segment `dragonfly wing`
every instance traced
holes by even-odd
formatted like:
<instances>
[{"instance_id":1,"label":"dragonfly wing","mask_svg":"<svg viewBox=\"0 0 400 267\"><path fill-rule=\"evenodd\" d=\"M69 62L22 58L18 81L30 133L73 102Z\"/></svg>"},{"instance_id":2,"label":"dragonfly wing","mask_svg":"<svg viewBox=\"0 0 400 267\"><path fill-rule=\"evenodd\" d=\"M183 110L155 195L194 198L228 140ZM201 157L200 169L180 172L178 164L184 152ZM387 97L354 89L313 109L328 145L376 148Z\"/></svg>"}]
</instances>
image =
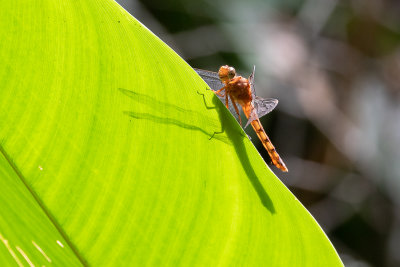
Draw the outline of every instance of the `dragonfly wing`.
<instances>
[{"instance_id":1,"label":"dragonfly wing","mask_svg":"<svg viewBox=\"0 0 400 267\"><path fill-rule=\"evenodd\" d=\"M220 89L225 86L222 83L219 78L218 73L194 68L194 69L202 78L208 85L211 89L215 91Z\"/></svg>"},{"instance_id":2,"label":"dragonfly wing","mask_svg":"<svg viewBox=\"0 0 400 267\"><path fill-rule=\"evenodd\" d=\"M255 66L254 64L253 69L253 70L251 74L248 79L250 84L253 98L252 102L254 109L254 114L255 112L259 119L260 118L267 114L275 108L278 103L278 100L271 98L266 98L266 99L256 96L255 83L254 85L255 70Z\"/></svg>"},{"instance_id":3,"label":"dragonfly wing","mask_svg":"<svg viewBox=\"0 0 400 267\"><path fill-rule=\"evenodd\" d=\"M255 64L253 67L253 70L248 79L248 81L249 81L253 97L254 96L256 95L256 93L254 80L255 74Z\"/></svg>"},{"instance_id":4,"label":"dragonfly wing","mask_svg":"<svg viewBox=\"0 0 400 267\"><path fill-rule=\"evenodd\" d=\"M253 100L254 109L255 109L258 116L260 118L264 116L270 112L277 106L278 102L278 100L277 99L269 98L263 98L256 96L255 97Z\"/></svg>"},{"instance_id":5,"label":"dragonfly wing","mask_svg":"<svg viewBox=\"0 0 400 267\"><path fill-rule=\"evenodd\" d=\"M266 99L256 96L252 99L253 108L249 117L246 125L245 128L254 120L255 120L264 116L270 112L276 107L278 103L278 99L268 98L264 98Z\"/></svg>"}]
</instances>

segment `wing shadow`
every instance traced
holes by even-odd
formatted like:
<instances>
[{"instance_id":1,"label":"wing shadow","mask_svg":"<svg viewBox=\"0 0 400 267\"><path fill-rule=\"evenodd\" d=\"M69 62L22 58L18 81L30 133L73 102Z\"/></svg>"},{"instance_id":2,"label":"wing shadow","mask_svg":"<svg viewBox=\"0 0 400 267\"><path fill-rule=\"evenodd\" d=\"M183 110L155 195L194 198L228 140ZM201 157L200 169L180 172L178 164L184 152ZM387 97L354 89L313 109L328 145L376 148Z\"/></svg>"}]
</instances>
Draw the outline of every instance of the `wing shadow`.
<instances>
[{"instance_id":1,"label":"wing shadow","mask_svg":"<svg viewBox=\"0 0 400 267\"><path fill-rule=\"evenodd\" d=\"M212 133L208 132L203 128L185 121L180 118L188 117L205 116L195 111L186 109L185 109L172 104L160 101L153 97L143 94L138 93L134 91L122 88L118 88L118 90L136 102L148 106L156 112L160 111L160 113L177 114L173 117L159 116L159 115L148 113L141 113L133 111L123 111L124 114L129 116L132 118L142 120L148 120L156 123L163 124L168 124L177 126L185 129L199 131L206 135L209 139L212 135ZM215 136L214 138L227 144L231 144L230 140L224 136Z\"/></svg>"}]
</instances>

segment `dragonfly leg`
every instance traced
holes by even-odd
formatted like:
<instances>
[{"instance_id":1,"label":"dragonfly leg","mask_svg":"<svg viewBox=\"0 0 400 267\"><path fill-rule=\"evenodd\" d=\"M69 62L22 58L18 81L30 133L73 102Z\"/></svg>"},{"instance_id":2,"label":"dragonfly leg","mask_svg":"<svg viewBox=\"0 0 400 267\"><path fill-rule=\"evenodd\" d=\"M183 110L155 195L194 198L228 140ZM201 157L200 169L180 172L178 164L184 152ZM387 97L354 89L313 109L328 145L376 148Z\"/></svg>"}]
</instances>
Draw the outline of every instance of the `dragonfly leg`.
<instances>
[{"instance_id":1,"label":"dragonfly leg","mask_svg":"<svg viewBox=\"0 0 400 267\"><path fill-rule=\"evenodd\" d=\"M233 98L231 96L231 100L235 110L238 116L240 125L242 126L242 123L240 114L237 106Z\"/></svg>"},{"instance_id":2,"label":"dragonfly leg","mask_svg":"<svg viewBox=\"0 0 400 267\"><path fill-rule=\"evenodd\" d=\"M222 93L221 93L224 89L225 91L225 87L222 87L222 88L216 91L214 91L216 95L217 94L219 96L223 97L226 95Z\"/></svg>"}]
</instances>

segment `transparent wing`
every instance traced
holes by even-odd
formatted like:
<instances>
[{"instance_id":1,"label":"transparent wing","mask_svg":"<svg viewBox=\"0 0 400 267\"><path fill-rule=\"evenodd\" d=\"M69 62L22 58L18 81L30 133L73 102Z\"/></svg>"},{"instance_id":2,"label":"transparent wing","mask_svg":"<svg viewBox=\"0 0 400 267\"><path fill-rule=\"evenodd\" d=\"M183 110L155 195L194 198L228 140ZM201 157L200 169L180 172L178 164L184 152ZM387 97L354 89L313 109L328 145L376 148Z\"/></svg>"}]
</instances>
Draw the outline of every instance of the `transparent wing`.
<instances>
[{"instance_id":1,"label":"transparent wing","mask_svg":"<svg viewBox=\"0 0 400 267\"><path fill-rule=\"evenodd\" d=\"M256 93L254 81L255 75L255 66L254 64L253 69L253 70L248 79L251 87L252 95L252 104L253 108L247 122L245 126L245 128L254 120L258 118L260 118L264 116L270 112L276 107L278 103L278 99L268 98L263 98L256 96Z\"/></svg>"},{"instance_id":2,"label":"transparent wing","mask_svg":"<svg viewBox=\"0 0 400 267\"><path fill-rule=\"evenodd\" d=\"M255 64L253 67L253 70L248 79L248 81L249 81L253 97L254 96L256 95L256 93L254 80L255 74Z\"/></svg>"},{"instance_id":3,"label":"transparent wing","mask_svg":"<svg viewBox=\"0 0 400 267\"><path fill-rule=\"evenodd\" d=\"M256 111L259 118L263 117L264 116L270 112L277 106L278 102L278 100L277 99L269 98L263 98L256 96L255 97L253 101L254 108Z\"/></svg>"},{"instance_id":4,"label":"transparent wing","mask_svg":"<svg viewBox=\"0 0 400 267\"><path fill-rule=\"evenodd\" d=\"M216 91L224 87L224 85L220 80L218 74L219 73L194 68L194 69L202 78L212 90ZM232 104L231 99L229 99L229 110L238 121L238 117L236 112ZM225 97L221 97L217 95L221 101L225 106Z\"/></svg>"},{"instance_id":5,"label":"transparent wing","mask_svg":"<svg viewBox=\"0 0 400 267\"><path fill-rule=\"evenodd\" d=\"M225 86L224 85L220 80L218 74L219 73L194 68L194 69L202 78L209 86L211 89L216 91L217 90L218 90Z\"/></svg>"},{"instance_id":6,"label":"transparent wing","mask_svg":"<svg viewBox=\"0 0 400 267\"><path fill-rule=\"evenodd\" d=\"M268 98L263 98L256 96L253 95L253 99L252 102L253 108L247 122L245 126L245 128L254 120L255 120L264 116L270 112L276 107L278 103L278 99Z\"/></svg>"}]
</instances>

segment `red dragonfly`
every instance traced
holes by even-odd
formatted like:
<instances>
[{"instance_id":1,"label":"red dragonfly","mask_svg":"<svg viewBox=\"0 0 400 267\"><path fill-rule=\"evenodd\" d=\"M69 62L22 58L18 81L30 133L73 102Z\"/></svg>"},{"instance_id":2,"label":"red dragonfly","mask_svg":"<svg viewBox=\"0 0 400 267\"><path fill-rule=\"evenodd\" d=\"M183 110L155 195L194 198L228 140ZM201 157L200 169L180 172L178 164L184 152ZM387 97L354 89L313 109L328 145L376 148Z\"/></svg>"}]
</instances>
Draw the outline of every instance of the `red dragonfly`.
<instances>
[{"instance_id":1,"label":"red dragonfly","mask_svg":"<svg viewBox=\"0 0 400 267\"><path fill-rule=\"evenodd\" d=\"M289 171L280 157L263 128L259 119L274 109L278 103L278 100L270 98L262 98L255 95L254 79L255 67L248 79L237 75L235 69L232 67L225 65L220 68L218 73L198 69L194 69L203 79L205 81L226 106L234 114L232 109L229 105L230 101L238 117L240 125L242 125L242 123L238 108L236 103L240 105L244 113L248 120L245 129L250 123L272 160L272 163L278 168L284 172Z\"/></svg>"}]
</instances>

